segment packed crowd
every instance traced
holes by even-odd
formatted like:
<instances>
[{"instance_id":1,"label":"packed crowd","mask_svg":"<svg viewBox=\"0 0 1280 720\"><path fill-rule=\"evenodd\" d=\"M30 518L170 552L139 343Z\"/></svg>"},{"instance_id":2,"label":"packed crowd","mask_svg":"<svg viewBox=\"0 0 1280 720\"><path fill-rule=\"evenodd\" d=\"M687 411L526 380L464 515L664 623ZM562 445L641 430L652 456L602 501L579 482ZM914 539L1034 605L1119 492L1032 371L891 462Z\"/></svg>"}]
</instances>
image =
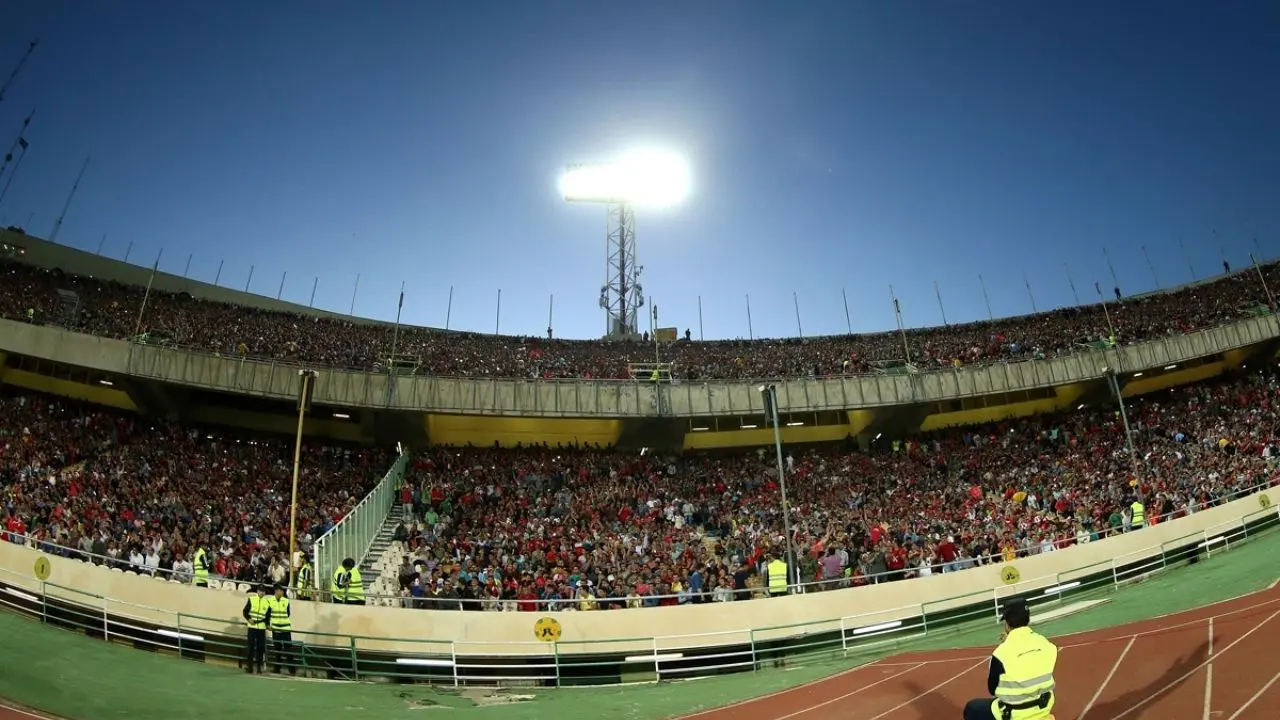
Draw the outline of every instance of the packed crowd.
<instances>
[{"instance_id":1,"label":"packed crowd","mask_svg":"<svg viewBox=\"0 0 1280 720\"><path fill-rule=\"evenodd\" d=\"M1280 384L1271 369L1148 396L1130 404L1137 458L1130 456L1118 413L1108 407L934 433L861 452L842 447L794 449L786 457L796 564L807 591L908 578L1059 549L1129 529L1128 505L1141 497L1151 521L1163 520L1235 497L1247 489L1276 482ZM410 549L399 576L403 603L408 607L531 610L536 608L585 609L739 600L764 595L763 564L770 555L786 556L777 477L769 452L657 457L586 448L435 449L417 455L402 489L406 515L396 534ZM30 393L0 393L0 483L5 539L42 545L50 552L91 557L139 572L188 574L195 544L207 538L216 557L215 574L244 581L277 583L285 578L291 454L288 440L251 439L149 422L135 416ZM392 457L376 451L309 445L304 450L298 535L304 549L351 508L390 466Z\"/></svg>"},{"instance_id":2,"label":"packed crowd","mask_svg":"<svg viewBox=\"0 0 1280 720\"><path fill-rule=\"evenodd\" d=\"M172 574L178 579L189 578L195 545L202 542L214 558L214 572L221 577L253 582L280 582L287 574L289 507L292 482L293 439L252 438L164 424L123 413L32 393L5 392L0 392L0 534L15 542L29 542L57 554L71 554L146 574ZM304 548L345 515L386 472L393 460L388 453L304 443L299 489L298 536Z\"/></svg>"},{"instance_id":3,"label":"packed crowd","mask_svg":"<svg viewBox=\"0 0 1280 720\"><path fill-rule=\"evenodd\" d=\"M1056 356L1076 351L1083 344L1114 342L1129 344L1223 324L1269 306L1268 294L1252 268L1211 282L1163 293L1006 319L906 331L909 359L898 332L774 340L693 341L688 337L661 346L662 361L673 363L673 376L684 379L717 379L828 376L868 372L887 363L909 362L921 369ZM385 367L392 350L392 327L387 324L262 310L199 299L190 295L151 291L140 324L148 339L228 355L242 355L373 371ZM486 335L401 326L395 354L421 375L527 378L630 378L630 363L652 363L655 353L651 344ZM118 338L135 337L146 289L2 260L0 264L0 317L69 325L83 332ZM74 291L80 302L75 317L65 318L58 289ZM1264 268L1269 283L1280 288L1280 263Z\"/></svg>"},{"instance_id":4,"label":"packed crowd","mask_svg":"<svg viewBox=\"0 0 1280 720\"><path fill-rule=\"evenodd\" d=\"M1118 412L1109 407L937 433L862 453L842 448L798 449L787 454L789 500L800 579L808 591L904 579L1053 551L1132 529L1130 510L1134 498L1143 501L1149 522L1158 522L1232 499L1251 488L1277 481L1280 382L1269 372L1180 389L1139 400L1129 409L1138 459L1129 454ZM671 458L559 450L437 452L416 461L405 494L409 519L396 531L411 549L399 572L402 602L407 607L483 610L590 609L660 606L764 597L764 565L769 555L786 556L777 478L771 453L699 455Z\"/></svg>"}]
</instances>

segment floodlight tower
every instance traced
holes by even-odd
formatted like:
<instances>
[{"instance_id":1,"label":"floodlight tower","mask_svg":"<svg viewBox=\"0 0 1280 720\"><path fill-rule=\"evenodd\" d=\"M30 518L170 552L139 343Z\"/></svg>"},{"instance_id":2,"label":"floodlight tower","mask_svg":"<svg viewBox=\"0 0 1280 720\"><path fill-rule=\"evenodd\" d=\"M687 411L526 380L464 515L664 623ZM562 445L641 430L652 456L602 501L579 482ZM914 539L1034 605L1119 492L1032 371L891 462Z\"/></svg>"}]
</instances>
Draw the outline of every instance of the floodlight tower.
<instances>
[{"instance_id":1,"label":"floodlight tower","mask_svg":"<svg viewBox=\"0 0 1280 720\"><path fill-rule=\"evenodd\" d=\"M606 338L632 338L640 334L638 320L645 301L640 279L644 267L637 262L635 227L635 206L655 207L676 204L687 195L689 188L689 172L682 158L666 154L647 152L629 154L612 163L569 165L559 183L563 200L606 205L606 279L600 290L599 306L607 312Z\"/></svg>"}]
</instances>

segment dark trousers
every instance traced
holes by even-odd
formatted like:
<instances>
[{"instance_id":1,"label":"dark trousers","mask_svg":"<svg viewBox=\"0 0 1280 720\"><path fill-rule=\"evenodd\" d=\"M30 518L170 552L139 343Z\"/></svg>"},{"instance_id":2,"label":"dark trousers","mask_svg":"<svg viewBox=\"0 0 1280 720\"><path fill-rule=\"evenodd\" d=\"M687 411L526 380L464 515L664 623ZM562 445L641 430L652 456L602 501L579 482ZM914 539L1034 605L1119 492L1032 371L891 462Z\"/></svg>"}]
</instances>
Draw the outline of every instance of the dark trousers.
<instances>
[{"instance_id":1,"label":"dark trousers","mask_svg":"<svg viewBox=\"0 0 1280 720\"><path fill-rule=\"evenodd\" d=\"M362 606L366 605L365 599L347 599L344 604Z\"/></svg>"},{"instance_id":2,"label":"dark trousers","mask_svg":"<svg viewBox=\"0 0 1280 720\"><path fill-rule=\"evenodd\" d=\"M998 720L992 712L993 698L980 698L969 701L965 706L963 713L963 720Z\"/></svg>"},{"instance_id":3,"label":"dark trousers","mask_svg":"<svg viewBox=\"0 0 1280 720\"><path fill-rule=\"evenodd\" d=\"M282 671L282 667L287 668L290 673L296 675L297 667L292 644L290 631L272 631L274 670L277 674Z\"/></svg>"},{"instance_id":4,"label":"dark trousers","mask_svg":"<svg viewBox=\"0 0 1280 720\"><path fill-rule=\"evenodd\" d=\"M266 646L266 629L250 628L247 631L246 654L246 672L253 672L255 668L261 673L265 664Z\"/></svg>"}]
</instances>

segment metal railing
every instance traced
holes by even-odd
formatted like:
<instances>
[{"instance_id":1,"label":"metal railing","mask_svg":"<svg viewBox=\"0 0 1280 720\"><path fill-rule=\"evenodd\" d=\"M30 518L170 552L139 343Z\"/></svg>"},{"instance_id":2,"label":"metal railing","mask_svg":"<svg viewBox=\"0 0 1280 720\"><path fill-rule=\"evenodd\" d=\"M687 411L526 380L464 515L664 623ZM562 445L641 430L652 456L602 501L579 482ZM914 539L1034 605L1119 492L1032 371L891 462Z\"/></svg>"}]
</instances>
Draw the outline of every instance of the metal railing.
<instances>
[{"instance_id":1,"label":"metal railing","mask_svg":"<svg viewBox=\"0 0 1280 720\"><path fill-rule=\"evenodd\" d=\"M671 680L764 669L784 658L814 657L847 658L911 647L918 638L995 629L1003 600L1019 594L1039 611L1112 591L1184 563L1191 552L1211 557L1239 546L1280 522L1276 508L1265 507L1234 520L1113 558L1013 584L877 611L784 625L702 633L577 640L491 642L404 639L293 629L293 644L285 656L268 661L297 669L304 675L354 680L384 678L452 685L580 686ZM218 618L122 601L0 569L0 607L99 638L201 661L230 664L243 658L243 628L239 618Z\"/></svg>"},{"instance_id":2,"label":"metal railing","mask_svg":"<svg viewBox=\"0 0 1280 720\"><path fill-rule=\"evenodd\" d=\"M410 457L408 452L402 450L395 462L381 481L349 512L330 529L314 541L314 562L317 587L322 590L327 588L329 577L345 558L355 558L358 567L362 563L393 505L398 502L396 491L400 486Z\"/></svg>"},{"instance_id":3,"label":"metal railing","mask_svg":"<svg viewBox=\"0 0 1280 720\"><path fill-rule=\"evenodd\" d=\"M901 570L818 579L789 583L786 594L800 594L845 589L930 575L961 571L1007 562L1000 551L947 563L939 563L908 567ZM58 557L92 563L136 574L189 584L193 581L192 573L136 566L124 558L102 556L33 537L0 531L0 541L5 539ZM582 611L583 598L572 597L560 599L497 600L493 599L452 599L436 602L432 610L526 611L521 607L533 606L537 612ZM1149 526L1178 519L1267 490L1274 483L1264 482L1241 489L1222 490L1222 494L1206 503L1195 503L1169 517L1163 517L1149 509L1147 513ZM625 604L630 600L642 601L642 607L658 607L658 600L675 600L680 604L696 601L691 594L674 593L621 597L591 597L589 605ZM413 605L420 599L409 596L379 594L367 585L365 597L369 605L423 609ZM770 599L767 587L763 585L730 590L733 602ZM217 591L228 585L247 593L251 581L212 575L209 590ZM1090 543L1142 530L1123 526L1107 528L1095 534L1090 532ZM363 547L363 554L343 554L336 550L331 554L329 576L345 556L360 559L367 555L373 536ZM382 512L384 522L395 503L394 484L389 503ZM702 601L715 602L714 589L702 591ZM1035 555L1019 547L1014 560L1024 559ZM324 590L328 577L317 576L319 589ZM376 491L376 487L364 500L369 501ZM372 526L375 537L381 524ZM1068 550L1055 543L1055 551ZM397 471L394 465L387 478ZM756 569L763 576L762 565Z\"/></svg>"}]
</instances>

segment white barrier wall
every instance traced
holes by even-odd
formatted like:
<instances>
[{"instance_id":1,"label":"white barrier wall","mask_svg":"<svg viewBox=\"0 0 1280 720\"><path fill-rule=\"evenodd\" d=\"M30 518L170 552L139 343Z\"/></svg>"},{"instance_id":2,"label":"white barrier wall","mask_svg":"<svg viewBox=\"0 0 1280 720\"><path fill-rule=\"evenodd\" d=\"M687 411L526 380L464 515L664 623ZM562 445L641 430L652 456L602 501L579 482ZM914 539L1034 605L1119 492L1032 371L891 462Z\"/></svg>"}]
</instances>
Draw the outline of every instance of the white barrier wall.
<instances>
[{"instance_id":1,"label":"white barrier wall","mask_svg":"<svg viewBox=\"0 0 1280 720\"><path fill-rule=\"evenodd\" d=\"M1066 580L1161 554L1161 545L1199 533L1207 539L1246 518L1257 519L1261 508L1280 500L1280 489L1273 489L1140 531L1014 562L1023 581L1011 588L1000 575L1009 565L990 566L913 580L773 599L660 608L551 613L563 628L557 652L649 652L659 645L665 648L708 646L743 642L749 629L756 641L838 628L842 617L860 615L866 625L969 605L982 599L1051 587ZM550 613L431 611L294 602L293 613L295 631L329 634L305 637L307 642L416 653L449 652L452 643L464 644L467 654L542 654L549 648L534 638L534 622ZM43 584L35 579L37 559L47 558L51 566L43 592L91 607L101 606L105 614L129 616L185 630L239 633L245 595L185 586L46 555L25 547L0 541L0 582L39 594Z\"/></svg>"}]
</instances>

